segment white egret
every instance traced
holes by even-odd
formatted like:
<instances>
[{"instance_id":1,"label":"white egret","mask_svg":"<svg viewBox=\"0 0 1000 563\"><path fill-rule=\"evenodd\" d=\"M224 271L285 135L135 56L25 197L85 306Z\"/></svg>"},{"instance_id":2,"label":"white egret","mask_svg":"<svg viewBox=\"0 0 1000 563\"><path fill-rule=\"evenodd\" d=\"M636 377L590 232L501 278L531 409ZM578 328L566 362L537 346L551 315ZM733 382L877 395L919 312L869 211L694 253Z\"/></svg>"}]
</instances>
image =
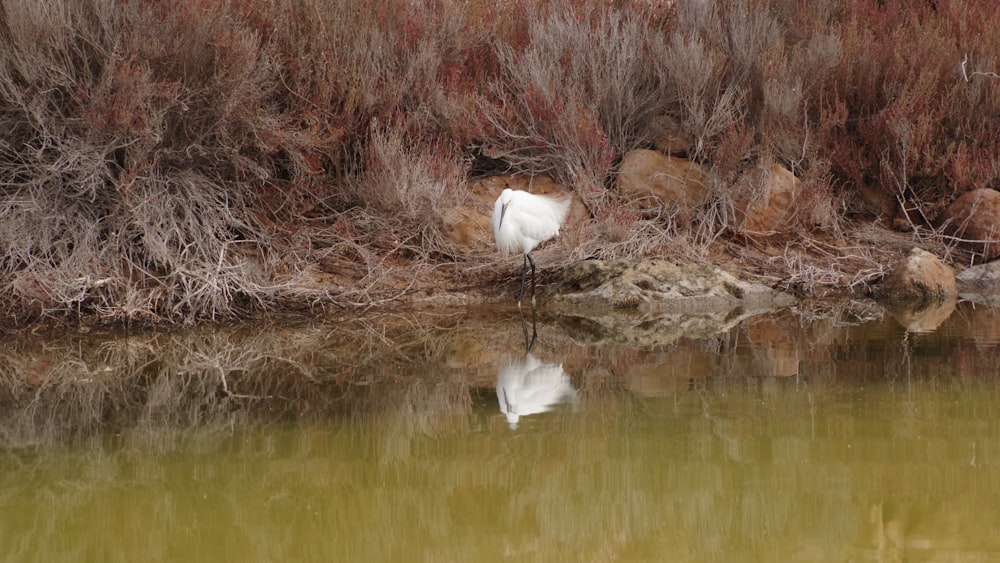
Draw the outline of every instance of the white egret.
<instances>
[{"instance_id":1,"label":"white egret","mask_svg":"<svg viewBox=\"0 0 1000 563\"><path fill-rule=\"evenodd\" d=\"M527 353L524 357L517 361L504 365L498 372L496 390L500 410L506 417L511 429L516 429L520 417L545 412L560 403L578 401L577 393L571 384L569 376L563 369L561 364L545 363L534 357L531 353Z\"/></svg>"},{"instance_id":2,"label":"white egret","mask_svg":"<svg viewBox=\"0 0 1000 563\"><path fill-rule=\"evenodd\" d=\"M540 243L556 236L568 213L570 204L570 198L557 199L505 188L496 201L492 217L493 228L498 249L505 254L513 252L522 252L524 257L518 303L519 307L522 301L528 264L531 264L532 283L531 302L535 304L535 263L530 254Z\"/></svg>"}]
</instances>

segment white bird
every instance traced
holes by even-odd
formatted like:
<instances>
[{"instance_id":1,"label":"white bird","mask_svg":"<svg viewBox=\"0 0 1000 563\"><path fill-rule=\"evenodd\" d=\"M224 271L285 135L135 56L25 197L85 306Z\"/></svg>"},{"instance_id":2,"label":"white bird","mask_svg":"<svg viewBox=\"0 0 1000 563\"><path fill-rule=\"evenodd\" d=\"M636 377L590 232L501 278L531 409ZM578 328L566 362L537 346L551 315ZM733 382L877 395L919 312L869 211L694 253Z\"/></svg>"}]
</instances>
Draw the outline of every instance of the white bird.
<instances>
[{"instance_id":1,"label":"white bird","mask_svg":"<svg viewBox=\"0 0 1000 563\"><path fill-rule=\"evenodd\" d=\"M568 213L570 204L570 198L557 199L505 188L496 201L492 217L493 228L498 249L505 254L513 252L521 252L524 256L521 285L518 301L519 307L522 301L528 262L531 266L532 280L531 302L535 304L535 262L529 253L542 242L556 236Z\"/></svg>"},{"instance_id":2,"label":"white bird","mask_svg":"<svg viewBox=\"0 0 1000 563\"><path fill-rule=\"evenodd\" d=\"M511 429L516 428L520 417L545 412L561 402L577 402L577 394L561 364L543 363L528 352L521 360L504 365L498 372L496 391L500 410L506 417Z\"/></svg>"}]
</instances>

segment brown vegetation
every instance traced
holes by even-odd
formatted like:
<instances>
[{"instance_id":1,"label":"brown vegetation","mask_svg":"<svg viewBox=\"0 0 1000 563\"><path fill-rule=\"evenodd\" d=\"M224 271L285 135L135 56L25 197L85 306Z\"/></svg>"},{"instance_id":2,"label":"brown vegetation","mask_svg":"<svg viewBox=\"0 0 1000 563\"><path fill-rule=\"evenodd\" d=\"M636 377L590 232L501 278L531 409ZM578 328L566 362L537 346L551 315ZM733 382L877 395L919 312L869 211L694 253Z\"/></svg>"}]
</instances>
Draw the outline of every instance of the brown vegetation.
<instances>
[{"instance_id":1,"label":"brown vegetation","mask_svg":"<svg viewBox=\"0 0 1000 563\"><path fill-rule=\"evenodd\" d=\"M501 425L495 390L499 368L511 360L523 359L529 320L508 309L489 312L458 310L451 314L395 313L329 322L225 323L179 330L121 331L117 327L75 331L18 332L0 340L0 449L10 452L102 437L153 450L172 449L194 433L231 435L233 429L263 423L373 417L390 443L405 444L414 436L469 431L478 411ZM573 316L538 314L535 354L539 360L562 363L587 411L577 422L613 428L629 397L679 397L690 391L701 398L705 388L745 390L778 384L771 378L797 375L791 386L810 397L904 380L940 392L942 385L976 386L986 381L995 393L995 372L981 367L1000 362L1000 317L990 308L951 304L942 316L931 310L897 309L889 312L867 301L816 301L771 315L753 315L737 311L691 314L664 313L642 318L618 316L609 325Z\"/></svg>"},{"instance_id":2,"label":"brown vegetation","mask_svg":"<svg viewBox=\"0 0 1000 563\"><path fill-rule=\"evenodd\" d=\"M501 172L548 175L574 189L591 216L565 231L546 264L558 267L586 257L612 258L670 254L694 261L735 260L737 268L787 288L857 287L871 281L915 239L953 261L963 256L931 228L943 207L969 189L1000 187L1000 76L1000 16L988 2L721 0L715 2L527 0L500 2L441 0L308 0L303 2L70 0L0 1L0 323L8 325L63 318L108 322L179 322L239 316L289 305L349 307L391 302L421 285L470 285L514 271L495 254L461 246L444 235L445 213L471 199L466 179ZM648 136L649 124L665 115L693 142L687 156L711 173L708 201L694 208L658 213L635 209L611 190L620 157L630 150L657 146ZM776 162L794 172L806 194L798 205L828 207L835 216L818 230L806 223L769 242L736 237L737 203L754 197L753 171ZM907 235L872 234L871 216L907 228Z\"/></svg>"}]
</instances>

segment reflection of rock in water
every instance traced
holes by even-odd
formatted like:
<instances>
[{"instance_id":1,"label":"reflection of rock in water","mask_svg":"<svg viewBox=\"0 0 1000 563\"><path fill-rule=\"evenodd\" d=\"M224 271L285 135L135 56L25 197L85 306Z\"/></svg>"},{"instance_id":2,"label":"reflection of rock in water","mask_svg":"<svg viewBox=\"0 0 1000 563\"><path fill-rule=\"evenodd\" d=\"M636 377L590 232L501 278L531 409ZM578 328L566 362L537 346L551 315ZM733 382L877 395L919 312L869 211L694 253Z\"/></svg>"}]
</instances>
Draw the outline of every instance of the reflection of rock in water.
<instances>
[{"instance_id":1,"label":"reflection of rock in water","mask_svg":"<svg viewBox=\"0 0 1000 563\"><path fill-rule=\"evenodd\" d=\"M936 302L917 307L910 305L900 305L889 309L890 314L909 332L922 333L929 333L934 331L946 320L950 317L956 306L957 299L951 298L940 302Z\"/></svg>"},{"instance_id":2,"label":"reflection of rock in water","mask_svg":"<svg viewBox=\"0 0 1000 563\"><path fill-rule=\"evenodd\" d=\"M506 416L511 428L516 428L520 417L545 412L560 403L577 401L577 394L561 364L543 363L529 353L521 359L501 367L498 373L496 390L500 410Z\"/></svg>"}]
</instances>

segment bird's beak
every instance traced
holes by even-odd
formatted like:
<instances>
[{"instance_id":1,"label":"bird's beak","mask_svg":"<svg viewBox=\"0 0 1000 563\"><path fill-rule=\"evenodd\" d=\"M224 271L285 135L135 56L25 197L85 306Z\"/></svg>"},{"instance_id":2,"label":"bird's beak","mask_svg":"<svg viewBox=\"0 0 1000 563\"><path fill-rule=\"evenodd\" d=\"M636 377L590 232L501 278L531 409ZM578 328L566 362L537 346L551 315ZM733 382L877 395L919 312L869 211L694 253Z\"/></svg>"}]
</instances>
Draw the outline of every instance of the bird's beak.
<instances>
[{"instance_id":1,"label":"bird's beak","mask_svg":"<svg viewBox=\"0 0 1000 563\"><path fill-rule=\"evenodd\" d=\"M501 216L498 225L498 230L502 224L509 202L507 203L502 205L501 214Z\"/></svg>"}]
</instances>

